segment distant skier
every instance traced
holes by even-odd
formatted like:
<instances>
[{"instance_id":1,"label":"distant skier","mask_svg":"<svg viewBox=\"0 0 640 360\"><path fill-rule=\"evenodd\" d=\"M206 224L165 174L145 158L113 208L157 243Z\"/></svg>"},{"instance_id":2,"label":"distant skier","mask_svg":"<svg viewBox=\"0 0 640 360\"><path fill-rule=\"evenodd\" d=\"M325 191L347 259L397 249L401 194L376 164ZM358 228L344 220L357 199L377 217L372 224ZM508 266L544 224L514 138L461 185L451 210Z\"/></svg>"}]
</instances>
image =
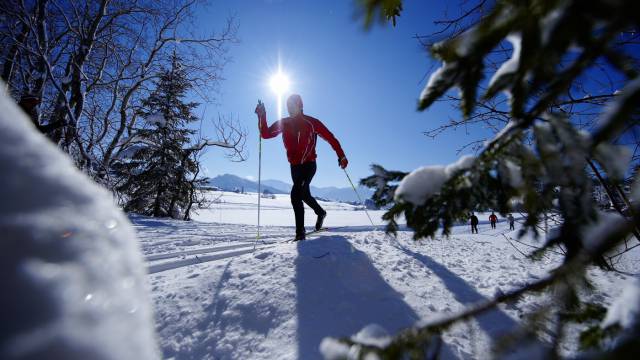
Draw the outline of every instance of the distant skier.
<instances>
[{"instance_id":1,"label":"distant skier","mask_svg":"<svg viewBox=\"0 0 640 360\"><path fill-rule=\"evenodd\" d=\"M295 213L296 233L295 241L305 240L304 217L304 207L303 202L313 209L317 217L316 230L321 229L326 213L313 197L310 192L310 183L316 171L316 153L315 148L318 135L330 144L338 157L338 164L343 169L347 167L348 161L338 141L334 136L324 125L321 121L303 113L303 103L300 95L294 94L287 99L287 109L290 116L279 120L268 127L266 117L266 111L263 103L259 102L255 110L258 117L260 130L262 138L267 139L272 138L282 133L283 141L291 168L291 174L293 185L291 192L291 202Z\"/></svg>"},{"instance_id":2,"label":"distant skier","mask_svg":"<svg viewBox=\"0 0 640 360\"><path fill-rule=\"evenodd\" d=\"M474 231L477 235L478 231L478 227L479 219L472 213L471 214L470 221L471 227L471 231L473 235Z\"/></svg>"},{"instance_id":3,"label":"distant skier","mask_svg":"<svg viewBox=\"0 0 640 360\"><path fill-rule=\"evenodd\" d=\"M511 213L509 214L507 218L509 222L510 228L510 230L515 230L515 220Z\"/></svg>"},{"instance_id":4,"label":"distant skier","mask_svg":"<svg viewBox=\"0 0 640 360\"><path fill-rule=\"evenodd\" d=\"M497 217L494 213L493 211L489 217L489 220L492 228L495 229L496 229Z\"/></svg>"}]
</instances>

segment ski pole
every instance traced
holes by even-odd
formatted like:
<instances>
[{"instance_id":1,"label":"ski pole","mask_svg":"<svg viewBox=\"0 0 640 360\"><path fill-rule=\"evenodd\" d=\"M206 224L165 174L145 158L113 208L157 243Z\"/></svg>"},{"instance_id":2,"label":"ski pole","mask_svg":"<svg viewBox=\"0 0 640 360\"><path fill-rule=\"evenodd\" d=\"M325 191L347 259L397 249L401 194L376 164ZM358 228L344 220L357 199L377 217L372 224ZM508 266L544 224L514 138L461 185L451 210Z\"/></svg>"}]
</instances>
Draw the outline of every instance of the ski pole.
<instances>
[{"instance_id":1,"label":"ski pole","mask_svg":"<svg viewBox=\"0 0 640 360\"><path fill-rule=\"evenodd\" d=\"M260 221L261 199L261 148L262 138L260 124L260 119L258 125L259 131L259 144L258 148L259 156L258 182L258 203L257 226L257 235L253 250L255 250L257 243L260 239ZM262 102L259 100L259 105Z\"/></svg>"},{"instance_id":2,"label":"ski pole","mask_svg":"<svg viewBox=\"0 0 640 360\"><path fill-rule=\"evenodd\" d=\"M372 225L375 231L377 229L376 225L373 222L364 203L357 190L348 173L344 167L343 169L348 180L352 188L356 194L359 201L363 204L365 212Z\"/></svg>"}]
</instances>

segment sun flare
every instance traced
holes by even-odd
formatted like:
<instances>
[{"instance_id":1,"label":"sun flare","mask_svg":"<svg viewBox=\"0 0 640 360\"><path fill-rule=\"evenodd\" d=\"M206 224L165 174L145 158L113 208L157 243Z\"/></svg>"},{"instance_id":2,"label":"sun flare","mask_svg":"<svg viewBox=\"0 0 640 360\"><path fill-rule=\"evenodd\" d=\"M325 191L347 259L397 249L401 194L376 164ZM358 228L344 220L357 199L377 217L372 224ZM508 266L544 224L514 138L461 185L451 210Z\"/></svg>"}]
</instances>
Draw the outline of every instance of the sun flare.
<instances>
[{"instance_id":1,"label":"sun flare","mask_svg":"<svg viewBox=\"0 0 640 360\"><path fill-rule=\"evenodd\" d=\"M270 85L272 90L279 96L285 93L289 88L290 83L289 79L286 74L285 74L280 71L271 76L270 81Z\"/></svg>"}]
</instances>

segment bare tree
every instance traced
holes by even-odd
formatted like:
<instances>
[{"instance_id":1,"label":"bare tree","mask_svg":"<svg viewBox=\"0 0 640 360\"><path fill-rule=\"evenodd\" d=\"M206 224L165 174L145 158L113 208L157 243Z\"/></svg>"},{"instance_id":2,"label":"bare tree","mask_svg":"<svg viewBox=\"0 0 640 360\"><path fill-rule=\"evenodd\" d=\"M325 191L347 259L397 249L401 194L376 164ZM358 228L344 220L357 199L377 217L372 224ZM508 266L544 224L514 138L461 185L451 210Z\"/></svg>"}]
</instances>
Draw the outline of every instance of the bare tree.
<instances>
[{"instance_id":1,"label":"bare tree","mask_svg":"<svg viewBox=\"0 0 640 360\"><path fill-rule=\"evenodd\" d=\"M10 92L32 119L35 125L75 159L79 167L101 182L107 183L110 166L124 144L123 137L130 135L138 120L141 99L148 95L151 84L161 67L167 65L172 55L176 53L184 59L183 65L188 71L196 95L207 101L212 101L221 79L220 72L228 60L226 54L228 45L235 42L236 23L229 18L216 33L202 33L196 25L195 14L210 2L205 0L103 0L95 1L65 0L8 0L0 3L0 13L3 19L0 31L2 78L7 82Z\"/></svg>"}]
</instances>

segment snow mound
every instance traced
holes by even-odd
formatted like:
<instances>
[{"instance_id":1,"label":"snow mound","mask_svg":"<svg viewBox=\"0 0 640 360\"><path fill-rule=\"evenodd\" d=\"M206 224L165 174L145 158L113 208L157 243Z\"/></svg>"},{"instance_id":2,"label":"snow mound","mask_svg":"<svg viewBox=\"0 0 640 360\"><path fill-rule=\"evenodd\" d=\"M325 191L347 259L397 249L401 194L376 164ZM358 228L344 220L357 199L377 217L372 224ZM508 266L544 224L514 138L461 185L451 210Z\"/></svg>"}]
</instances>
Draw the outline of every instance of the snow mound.
<instances>
[{"instance_id":1,"label":"snow mound","mask_svg":"<svg viewBox=\"0 0 640 360\"><path fill-rule=\"evenodd\" d=\"M0 94L0 178L0 232L4 235L0 247L0 286L6 291L0 298L0 359L158 359L151 312L148 302L145 274L137 241L129 222L114 204L110 195L79 172L68 158L36 130L3 90Z\"/></svg>"}]
</instances>

